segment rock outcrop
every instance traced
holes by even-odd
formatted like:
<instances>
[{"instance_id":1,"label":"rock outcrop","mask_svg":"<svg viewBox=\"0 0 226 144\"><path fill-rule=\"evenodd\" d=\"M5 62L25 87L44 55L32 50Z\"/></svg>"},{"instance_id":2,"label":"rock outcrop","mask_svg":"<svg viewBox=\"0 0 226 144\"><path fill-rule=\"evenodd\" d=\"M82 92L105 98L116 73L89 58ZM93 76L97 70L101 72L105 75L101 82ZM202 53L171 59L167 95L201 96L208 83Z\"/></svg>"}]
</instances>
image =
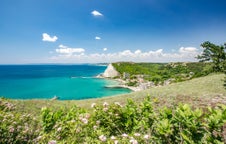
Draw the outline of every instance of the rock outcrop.
<instances>
[{"instance_id":1,"label":"rock outcrop","mask_svg":"<svg viewBox=\"0 0 226 144\"><path fill-rule=\"evenodd\" d=\"M117 72L115 68L114 68L112 64L109 64L107 68L102 75L104 77L108 78L112 78L116 77L120 75L118 71Z\"/></svg>"}]
</instances>

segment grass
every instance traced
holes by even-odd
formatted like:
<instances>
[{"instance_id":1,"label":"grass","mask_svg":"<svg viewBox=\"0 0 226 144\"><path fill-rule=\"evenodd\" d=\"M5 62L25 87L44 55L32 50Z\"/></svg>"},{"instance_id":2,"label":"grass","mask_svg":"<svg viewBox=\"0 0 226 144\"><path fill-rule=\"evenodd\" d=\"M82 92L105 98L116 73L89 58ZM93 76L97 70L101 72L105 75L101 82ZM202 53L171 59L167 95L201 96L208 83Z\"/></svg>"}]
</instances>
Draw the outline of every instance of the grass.
<instances>
[{"instance_id":1,"label":"grass","mask_svg":"<svg viewBox=\"0 0 226 144\"><path fill-rule=\"evenodd\" d=\"M60 107L64 107L69 108L74 105L84 108L89 110L92 103L100 103L107 102L111 103L115 102L119 102L125 104L128 98L132 99L137 102L142 101L147 95L151 96L154 102L155 107L169 106L176 105L179 103L186 103L190 104L195 107L199 107L214 106L218 104L222 103L226 104L226 91L223 85L224 74L212 74L207 76L186 81L165 86L148 89L148 90L121 95L108 97L94 99L82 100L72 100L68 101L52 100L54 101L48 100L9 100L16 105L16 111L23 113L31 113L34 115L40 115L40 111L42 107L50 107L53 109L59 109Z\"/></svg>"}]
</instances>

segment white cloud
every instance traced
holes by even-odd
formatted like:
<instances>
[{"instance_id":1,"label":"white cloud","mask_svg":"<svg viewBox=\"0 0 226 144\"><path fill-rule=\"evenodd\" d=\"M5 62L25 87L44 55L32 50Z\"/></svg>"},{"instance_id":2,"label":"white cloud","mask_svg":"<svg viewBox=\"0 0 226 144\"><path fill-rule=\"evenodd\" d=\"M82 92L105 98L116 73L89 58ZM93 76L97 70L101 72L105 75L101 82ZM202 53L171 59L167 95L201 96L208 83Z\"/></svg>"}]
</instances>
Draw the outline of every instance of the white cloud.
<instances>
[{"instance_id":1,"label":"white cloud","mask_svg":"<svg viewBox=\"0 0 226 144\"><path fill-rule=\"evenodd\" d=\"M59 48L57 49L56 50L57 53L69 56L73 55L75 53L84 53L85 51L85 49L81 48L70 48L66 46L62 45L59 45Z\"/></svg>"},{"instance_id":2,"label":"white cloud","mask_svg":"<svg viewBox=\"0 0 226 144\"><path fill-rule=\"evenodd\" d=\"M58 39L57 36L50 37L52 36L48 35L50 34L44 33L42 35L43 38L42 39L43 41L54 42Z\"/></svg>"},{"instance_id":3,"label":"white cloud","mask_svg":"<svg viewBox=\"0 0 226 144\"><path fill-rule=\"evenodd\" d=\"M137 50L133 53L137 54L141 54L141 50Z\"/></svg>"},{"instance_id":4,"label":"white cloud","mask_svg":"<svg viewBox=\"0 0 226 144\"><path fill-rule=\"evenodd\" d=\"M97 36L95 38L96 40L100 40L102 38Z\"/></svg>"},{"instance_id":5,"label":"white cloud","mask_svg":"<svg viewBox=\"0 0 226 144\"><path fill-rule=\"evenodd\" d=\"M195 53L199 50L197 48L193 47L181 47L179 50L180 53Z\"/></svg>"},{"instance_id":6,"label":"white cloud","mask_svg":"<svg viewBox=\"0 0 226 144\"><path fill-rule=\"evenodd\" d=\"M199 53L198 49L194 47L181 47L179 50L179 52L181 56L194 57L198 55Z\"/></svg>"},{"instance_id":7,"label":"white cloud","mask_svg":"<svg viewBox=\"0 0 226 144\"><path fill-rule=\"evenodd\" d=\"M94 16L103 16L103 14L95 10L90 13Z\"/></svg>"},{"instance_id":8,"label":"white cloud","mask_svg":"<svg viewBox=\"0 0 226 144\"><path fill-rule=\"evenodd\" d=\"M67 46L65 46L61 44L60 46L59 44L59 48L67 48Z\"/></svg>"},{"instance_id":9,"label":"white cloud","mask_svg":"<svg viewBox=\"0 0 226 144\"><path fill-rule=\"evenodd\" d=\"M56 51L57 53L66 54L81 53L85 51L83 48L65 48L61 49L56 49Z\"/></svg>"},{"instance_id":10,"label":"white cloud","mask_svg":"<svg viewBox=\"0 0 226 144\"><path fill-rule=\"evenodd\" d=\"M129 50L125 50L117 52L111 53L94 53L88 54L84 53L84 49L77 50L73 50L69 48L60 48L63 49L57 52L66 54L53 57L52 58L53 62L66 62L71 63L69 62L75 63L73 62L84 63L89 63L110 62L126 61L141 62L182 62L193 61L197 61L195 58L199 53L197 49L195 48L188 47L182 48L180 48L174 52L164 52L164 50L163 49L159 49L154 51L143 51L138 49L138 50L133 51ZM103 51L107 51L107 48L103 48Z\"/></svg>"}]
</instances>

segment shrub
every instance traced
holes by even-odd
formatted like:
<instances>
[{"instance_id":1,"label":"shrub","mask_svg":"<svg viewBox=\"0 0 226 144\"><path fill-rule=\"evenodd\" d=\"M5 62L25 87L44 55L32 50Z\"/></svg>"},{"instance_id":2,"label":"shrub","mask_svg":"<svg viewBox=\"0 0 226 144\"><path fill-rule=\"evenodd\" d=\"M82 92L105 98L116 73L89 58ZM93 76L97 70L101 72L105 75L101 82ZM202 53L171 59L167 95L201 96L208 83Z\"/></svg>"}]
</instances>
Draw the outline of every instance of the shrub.
<instances>
[{"instance_id":1,"label":"shrub","mask_svg":"<svg viewBox=\"0 0 226 144\"><path fill-rule=\"evenodd\" d=\"M104 103L101 105L92 104L92 111L88 113L86 110L75 106L69 109L67 108L62 108L59 110L53 110L49 108L42 108L41 122L35 119L30 115L22 115L16 111L7 109L8 103L9 102L1 100L0 122L0 143L134 143L132 144L141 143L220 143L224 142L223 132L224 132L223 126L226 124L226 106L222 105L215 108L209 108L204 112L200 109L192 109L188 104L182 104L169 108L166 107L159 110L154 110L152 104L154 100L150 97L147 97L143 102L139 103L129 100L124 106L117 102L112 104Z\"/></svg>"},{"instance_id":2,"label":"shrub","mask_svg":"<svg viewBox=\"0 0 226 144\"><path fill-rule=\"evenodd\" d=\"M38 121L32 115L28 114L21 114L14 111L13 111L15 107L14 105L6 100L1 98L0 101L0 122L1 120L0 127L0 143L35 143L40 131L40 127L38 125Z\"/></svg>"}]
</instances>

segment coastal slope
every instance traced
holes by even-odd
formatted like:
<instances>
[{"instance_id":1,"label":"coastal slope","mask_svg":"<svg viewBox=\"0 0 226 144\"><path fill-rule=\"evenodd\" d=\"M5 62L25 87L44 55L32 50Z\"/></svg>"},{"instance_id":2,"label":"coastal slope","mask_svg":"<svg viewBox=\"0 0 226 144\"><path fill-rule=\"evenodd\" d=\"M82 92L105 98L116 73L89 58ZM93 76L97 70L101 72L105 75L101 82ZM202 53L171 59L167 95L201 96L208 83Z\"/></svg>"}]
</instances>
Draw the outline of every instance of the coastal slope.
<instances>
[{"instance_id":1,"label":"coastal slope","mask_svg":"<svg viewBox=\"0 0 226 144\"><path fill-rule=\"evenodd\" d=\"M114 65L110 64L108 66L102 75L103 77L108 78L112 78L116 77L120 75L118 71L116 71L116 69L112 66Z\"/></svg>"}]
</instances>

